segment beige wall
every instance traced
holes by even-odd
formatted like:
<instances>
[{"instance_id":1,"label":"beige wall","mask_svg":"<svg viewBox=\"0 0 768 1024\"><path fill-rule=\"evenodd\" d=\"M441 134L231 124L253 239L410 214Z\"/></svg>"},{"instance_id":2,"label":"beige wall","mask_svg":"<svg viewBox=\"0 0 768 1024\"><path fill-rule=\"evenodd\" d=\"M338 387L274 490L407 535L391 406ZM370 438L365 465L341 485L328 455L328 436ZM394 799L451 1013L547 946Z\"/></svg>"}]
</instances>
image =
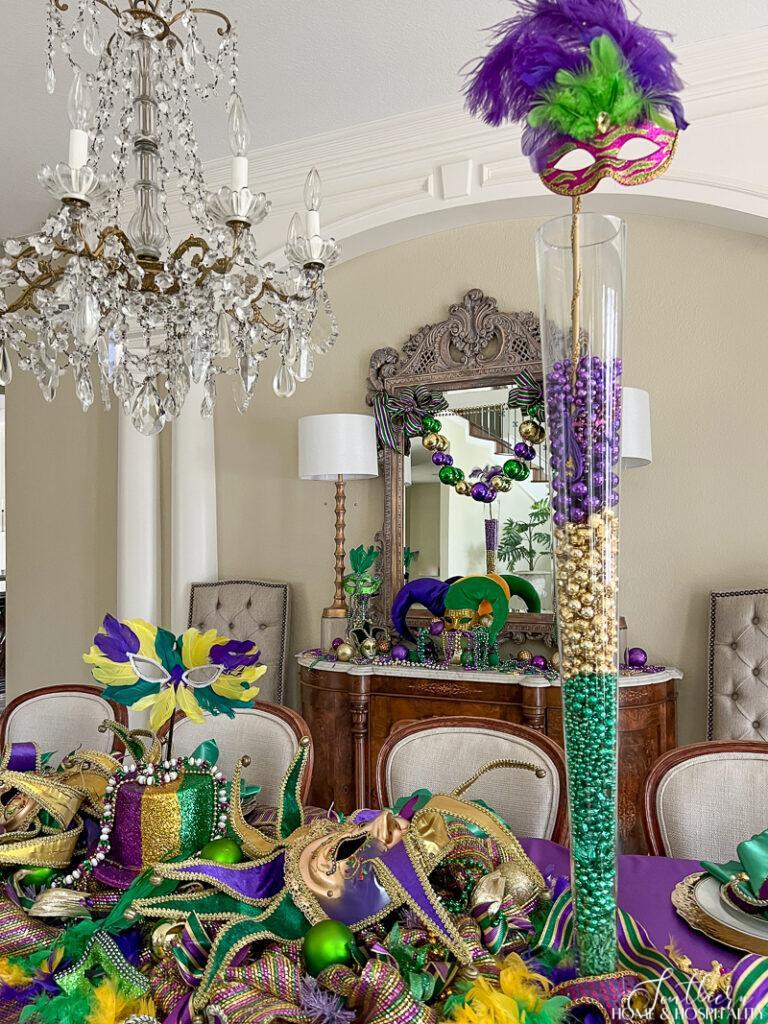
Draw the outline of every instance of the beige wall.
<instances>
[{"instance_id":1,"label":"beige wall","mask_svg":"<svg viewBox=\"0 0 768 1024\"><path fill-rule=\"evenodd\" d=\"M647 647L653 660L679 665L687 675L681 687L681 740L703 736L706 698L707 599L711 588L768 586L768 420L764 395L768 372L768 239L680 222L631 217L625 383L649 389L653 402L654 464L625 476L623 503L622 610L629 623L630 642ZM532 220L468 227L426 237L350 261L330 273L329 287L343 331L335 350L319 359L315 376L287 402L273 397L271 360L250 412L240 418L223 384L216 416L221 577L257 575L290 581L293 589L293 649L317 643L320 611L331 597L333 486L297 480L297 417L328 411L364 411L364 384L370 351L384 345L398 346L419 325L444 318L446 308L470 287L480 287L508 309L537 309ZM75 678L79 654L100 616L114 601L114 417L77 412L68 381L54 406L46 406L30 382L17 373L8 397L9 549L9 669L11 690L17 691L44 678ZM370 542L381 523L381 484L377 481L349 484L348 537L350 545Z\"/></svg>"},{"instance_id":2,"label":"beige wall","mask_svg":"<svg viewBox=\"0 0 768 1024\"><path fill-rule=\"evenodd\" d=\"M95 405L84 415L75 397L71 376L65 377L54 403L45 403L32 374L16 371L6 396L7 550L7 687L9 696L49 683L89 683L90 675L80 659L106 610L114 610L116 583L116 418Z\"/></svg>"}]
</instances>

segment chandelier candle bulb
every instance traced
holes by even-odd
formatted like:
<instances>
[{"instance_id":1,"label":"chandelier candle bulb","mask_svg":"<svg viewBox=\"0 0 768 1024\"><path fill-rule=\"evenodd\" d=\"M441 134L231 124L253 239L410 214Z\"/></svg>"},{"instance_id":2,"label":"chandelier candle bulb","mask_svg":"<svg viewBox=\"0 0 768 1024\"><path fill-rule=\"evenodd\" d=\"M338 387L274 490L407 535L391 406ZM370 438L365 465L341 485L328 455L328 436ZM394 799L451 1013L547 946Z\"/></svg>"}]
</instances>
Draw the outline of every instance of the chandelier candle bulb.
<instances>
[{"instance_id":1,"label":"chandelier candle bulb","mask_svg":"<svg viewBox=\"0 0 768 1024\"><path fill-rule=\"evenodd\" d=\"M88 132L94 113L94 106L92 93L78 67L74 73L68 97L67 111L71 126L69 137L69 146L68 161L71 168L77 170L86 165L88 157L89 139Z\"/></svg>"},{"instance_id":2,"label":"chandelier candle bulb","mask_svg":"<svg viewBox=\"0 0 768 1024\"><path fill-rule=\"evenodd\" d=\"M239 191L244 188L248 187L248 157L236 155L232 159L232 174L231 179L233 191Z\"/></svg>"},{"instance_id":3,"label":"chandelier candle bulb","mask_svg":"<svg viewBox=\"0 0 768 1024\"><path fill-rule=\"evenodd\" d=\"M309 238L320 235L320 220L319 211L321 199L321 180L318 170L313 167L307 176L304 193L305 204L307 211L307 234Z\"/></svg>"}]
</instances>

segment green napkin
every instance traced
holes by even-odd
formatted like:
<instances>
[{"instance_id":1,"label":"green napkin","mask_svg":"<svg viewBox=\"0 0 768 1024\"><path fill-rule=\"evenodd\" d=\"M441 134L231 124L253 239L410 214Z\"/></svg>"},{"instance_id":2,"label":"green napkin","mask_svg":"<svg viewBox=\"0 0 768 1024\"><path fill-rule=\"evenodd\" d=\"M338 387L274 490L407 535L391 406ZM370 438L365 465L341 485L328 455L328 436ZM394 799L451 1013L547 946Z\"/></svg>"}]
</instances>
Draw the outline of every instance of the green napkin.
<instances>
[{"instance_id":1,"label":"green napkin","mask_svg":"<svg viewBox=\"0 0 768 1024\"><path fill-rule=\"evenodd\" d=\"M742 882L746 894L755 899L764 900L768 899L768 828L766 830L739 844L737 851L738 860L717 864L706 861L701 862L702 867L722 883L730 882L735 876L746 875L749 883Z\"/></svg>"}]
</instances>

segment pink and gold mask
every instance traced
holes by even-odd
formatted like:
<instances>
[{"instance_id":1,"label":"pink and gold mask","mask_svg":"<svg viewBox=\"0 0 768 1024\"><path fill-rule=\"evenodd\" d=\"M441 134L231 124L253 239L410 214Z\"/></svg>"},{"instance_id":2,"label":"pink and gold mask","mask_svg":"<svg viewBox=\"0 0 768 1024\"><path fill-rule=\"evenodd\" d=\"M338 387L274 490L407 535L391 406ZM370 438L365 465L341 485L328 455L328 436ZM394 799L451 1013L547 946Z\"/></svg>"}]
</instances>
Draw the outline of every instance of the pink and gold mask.
<instances>
[{"instance_id":1,"label":"pink and gold mask","mask_svg":"<svg viewBox=\"0 0 768 1024\"><path fill-rule=\"evenodd\" d=\"M633 186L645 183L663 174L674 156L678 134L676 130L666 129L651 122L644 122L634 127L614 127L586 142L559 137L546 155L540 178L549 190L558 194L573 197L593 191L602 179L608 177L625 186ZM637 138L657 147L643 156L633 158L621 153ZM577 151L586 155L584 159L591 158L589 164L576 169L566 169L559 166L568 155Z\"/></svg>"}]
</instances>

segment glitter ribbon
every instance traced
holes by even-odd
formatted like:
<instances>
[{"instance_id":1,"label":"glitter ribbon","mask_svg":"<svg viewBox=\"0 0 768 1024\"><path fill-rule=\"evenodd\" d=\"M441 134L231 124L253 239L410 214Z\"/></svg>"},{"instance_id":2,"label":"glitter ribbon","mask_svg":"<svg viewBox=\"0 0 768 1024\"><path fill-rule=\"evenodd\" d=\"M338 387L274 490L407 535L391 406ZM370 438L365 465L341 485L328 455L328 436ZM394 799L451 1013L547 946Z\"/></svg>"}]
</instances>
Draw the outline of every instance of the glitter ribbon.
<instances>
[{"instance_id":1,"label":"glitter ribbon","mask_svg":"<svg viewBox=\"0 0 768 1024\"><path fill-rule=\"evenodd\" d=\"M360 1024L437 1024L438 1016L437 1011L415 999L396 967L389 960L369 960L358 977L350 968L338 965L328 968L320 975L319 980L322 985L346 999L348 1007L357 1012Z\"/></svg>"},{"instance_id":2,"label":"glitter ribbon","mask_svg":"<svg viewBox=\"0 0 768 1024\"><path fill-rule=\"evenodd\" d=\"M504 955L521 949L525 943L525 936L533 930L529 917L520 911L514 898L510 896L501 901L485 901L474 906L471 911L473 917L477 920L480 930L483 944L491 953Z\"/></svg>"},{"instance_id":3,"label":"glitter ribbon","mask_svg":"<svg viewBox=\"0 0 768 1024\"><path fill-rule=\"evenodd\" d=\"M439 413L448 407L447 399L438 392L434 392L424 385L418 385L414 387L400 389L395 396L380 392L373 398L373 405L377 434L381 444L399 453L396 437L398 429L403 429L405 455L410 448L410 438L422 435L424 431L422 421L425 416Z\"/></svg>"}]
</instances>

